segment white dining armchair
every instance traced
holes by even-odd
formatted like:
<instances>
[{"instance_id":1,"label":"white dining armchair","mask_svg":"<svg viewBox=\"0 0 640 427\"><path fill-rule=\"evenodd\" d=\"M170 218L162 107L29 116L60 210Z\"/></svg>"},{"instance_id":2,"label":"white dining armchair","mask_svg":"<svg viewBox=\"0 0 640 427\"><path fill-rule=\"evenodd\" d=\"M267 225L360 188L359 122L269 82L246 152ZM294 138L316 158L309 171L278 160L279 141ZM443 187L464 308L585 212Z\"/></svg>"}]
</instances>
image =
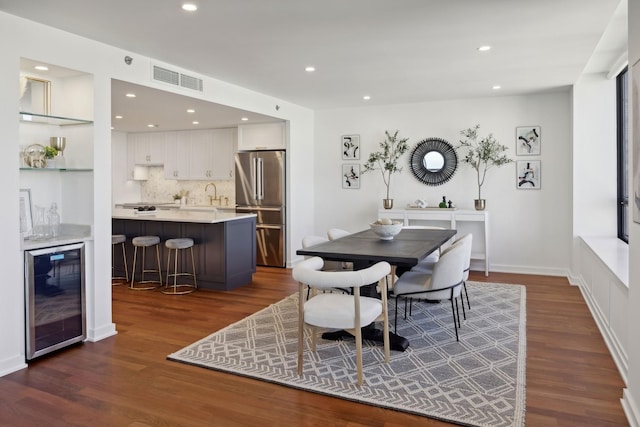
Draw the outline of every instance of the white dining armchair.
<instances>
[{"instance_id":1,"label":"white dining armchair","mask_svg":"<svg viewBox=\"0 0 640 427\"><path fill-rule=\"evenodd\" d=\"M355 337L357 374L357 384L361 386L363 381L362 358L362 341L361 328L381 320L383 324L383 334L385 358L387 364L390 360L390 352L386 286L380 299L360 296L360 287L377 282L389 274L391 267L387 262L379 262L366 269L354 271L343 271L331 272L322 270L324 264L322 258L314 257L301 262L294 267L292 275L299 283L298 365L297 366L298 376L303 374L304 334L305 325L311 327L311 343L312 351L316 352L316 337L318 328L339 329L345 330ZM329 289L339 287L346 287L353 288L353 294L349 295L337 293L319 293L304 301L304 290L305 286L320 289Z\"/></svg>"},{"instance_id":2,"label":"white dining armchair","mask_svg":"<svg viewBox=\"0 0 640 427\"><path fill-rule=\"evenodd\" d=\"M439 260L435 263L431 273L427 273L415 271L409 271L400 276L393 289L392 293L396 300L395 307L394 329L397 333L398 302L401 298L405 299L405 320L406 318L406 299L450 300L456 340L459 341L458 328L461 327L457 299L460 295L463 283L463 272L466 249L464 244L450 246L452 247L441 255Z\"/></svg>"},{"instance_id":3,"label":"white dining armchair","mask_svg":"<svg viewBox=\"0 0 640 427\"><path fill-rule=\"evenodd\" d=\"M470 311L471 308L466 283L469 277L472 247L472 234L468 233L455 240L452 245L442 251L442 253L446 253L453 245L465 245L465 263L463 273L463 289L467 302L467 306ZM431 274L435 263L427 261L421 261L410 270ZM464 298L463 299L463 305L464 303ZM466 319L466 312L465 317Z\"/></svg>"}]
</instances>

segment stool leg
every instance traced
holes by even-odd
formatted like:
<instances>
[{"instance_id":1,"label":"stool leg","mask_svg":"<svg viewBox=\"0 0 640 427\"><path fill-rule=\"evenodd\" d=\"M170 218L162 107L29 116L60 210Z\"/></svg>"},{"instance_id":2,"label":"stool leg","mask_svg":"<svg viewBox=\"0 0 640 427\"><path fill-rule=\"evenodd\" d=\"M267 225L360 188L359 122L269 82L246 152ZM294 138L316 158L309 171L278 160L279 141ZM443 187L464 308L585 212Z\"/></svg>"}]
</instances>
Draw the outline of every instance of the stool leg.
<instances>
[{"instance_id":1,"label":"stool leg","mask_svg":"<svg viewBox=\"0 0 640 427\"><path fill-rule=\"evenodd\" d=\"M191 254L192 266L193 277L194 285L194 289L197 289L196 273L195 266L195 261L193 251L193 247L191 247L190 250Z\"/></svg>"},{"instance_id":2,"label":"stool leg","mask_svg":"<svg viewBox=\"0 0 640 427\"><path fill-rule=\"evenodd\" d=\"M123 259L123 261L125 276L117 276L119 277L114 276L115 272L115 249L116 245L112 243L112 285L117 285L121 284L120 280L124 279L125 283L129 283L128 267L126 259L126 254L125 243L121 241L120 245ZM118 280L115 283L114 280Z\"/></svg>"},{"instance_id":3,"label":"stool leg","mask_svg":"<svg viewBox=\"0 0 640 427\"><path fill-rule=\"evenodd\" d=\"M141 267L141 276L139 284L145 284L150 283L155 285L149 286L135 287L135 272L137 260L137 253L138 247L136 246L134 250L134 263L132 271L132 275L130 288L136 290L151 290L157 288L154 283L159 283L162 287L162 277L161 268L158 245L154 245L156 246L157 270L149 270L145 268L146 252L146 246L142 246ZM145 281L144 276L145 272L157 272L158 276L158 281L151 280Z\"/></svg>"},{"instance_id":4,"label":"stool leg","mask_svg":"<svg viewBox=\"0 0 640 427\"><path fill-rule=\"evenodd\" d=\"M161 266L159 250L159 245L156 245L156 254L157 262L158 274L160 285L161 287L162 285L162 279Z\"/></svg>"},{"instance_id":5,"label":"stool leg","mask_svg":"<svg viewBox=\"0 0 640 427\"><path fill-rule=\"evenodd\" d=\"M125 279L127 283L129 280L128 272L128 268L126 256L126 249L125 244L123 241L121 245L122 248L123 262L125 270Z\"/></svg>"},{"instance_id":6,"label":"stool leg","mask_svg":"<svg viewBox=\"0 0 640 427\"><path fill-rule=\"evenodd\" d=\"M134 249L134 256L133 261L132 274L130 288L133 289L134 289L135 271L136 265L136 261L138 248L137 245Z\"/></svg>"},{"instance_id":7,"label":"stool leg","mask_svg":"<svg viewBox=\"0 0 640 427\"><path fill-rule=\"evenodd\" d=\"M173 295L181 295L193 292L197 287L195 272L195 259L193 253L193 249L191 246L191 257L193 273L182 272L178 273L178 263L179 249L170 249L167 258L167 272L165 285L163 293ZM192 276L194 281L194 285L186 284L177 284L177 276ZM171 274L171 252L174 251L173 272ZM170 277L173 276L173 285L170 285Z\"/></svg>"}]
</instances>

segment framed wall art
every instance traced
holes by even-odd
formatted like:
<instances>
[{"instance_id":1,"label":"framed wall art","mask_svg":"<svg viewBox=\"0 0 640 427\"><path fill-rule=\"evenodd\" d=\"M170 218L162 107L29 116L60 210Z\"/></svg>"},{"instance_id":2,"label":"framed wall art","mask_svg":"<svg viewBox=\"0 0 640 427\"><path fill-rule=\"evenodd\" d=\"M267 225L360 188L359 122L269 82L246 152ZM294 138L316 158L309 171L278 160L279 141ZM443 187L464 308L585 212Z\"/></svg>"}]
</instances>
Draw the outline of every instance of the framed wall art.
<instances>
[{"instance_id":1,"label":"framed wall art","mask_svg":"<svg viewBox=\"0 0 640 427\"><path fill-rule=\"evenodd\" d=\"M516 155L541 155L541 130L540 126L525 126L523 127L516 127Z\"/></svg>"},{"instance_id":2,"label":"framed wall art","mask_svg":"<svg viewBox=\"0 0 640 427\"><path fill-rule=\"evenodd\" d=\"M541 160L519 160L516 162L517 180L517 189L541 189Z\"/></svg>"},{"instance_id":3,"label":"framed wall art","mask_svg":"<svg viewBox=\"0 0 640 427\"><path fill-rule=\"evenodd\" d=\"M359 135L343 135L341 138L342 160L358 160L360 157L360 139Z\"/></svg>"},{"instance_id":4,"label":"framed wall art","mask_svg":"<svg viewBox=\"0 0 640 427\"><path fill-rule=\"evenodd\" d=\"M19 202L20 224L20 231L22 238L32 235L33 225L32 210L30 189L20 189L19 194Z\"/></svg>"},{"instance_id":5,"label":"framed wall art","mask_svg":"<svg viewBox=\"0 0 640 427\"><path fill-rule=\"evenodd\" d=\"M342 189L360 189L360 164L342 164Z\"/></svg>"}]
</instances>

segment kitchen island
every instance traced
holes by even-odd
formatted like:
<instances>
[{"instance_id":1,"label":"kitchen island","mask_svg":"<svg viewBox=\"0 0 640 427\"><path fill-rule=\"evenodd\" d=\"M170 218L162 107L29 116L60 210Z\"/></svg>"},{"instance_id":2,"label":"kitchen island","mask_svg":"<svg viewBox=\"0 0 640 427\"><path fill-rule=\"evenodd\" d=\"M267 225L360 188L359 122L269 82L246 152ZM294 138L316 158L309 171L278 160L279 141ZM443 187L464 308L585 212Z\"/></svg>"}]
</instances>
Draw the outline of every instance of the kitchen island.
<instances>
[{"instance_id":1,"label":"kitchen island","mask_svg":"<svg viewBox=\"0 0 640 427\"><path fill-rule=\"evenodd\" d=\"M256 215L214 211L161 210L140 212L130 209L115 208L112 212L112 234L126 234L127 262L131 273L134 249L130 241L136 236L157 235L161 240L160 254L164 274L166 274L167 251L164 244L167 239L185 237L192 238L194 242L194 252L198 287L202 289L223 290L233 289L251 282L253 274L256 270ZM124 269L121 257L116 256L114 260L115 266L115 275L123 275ZM190 266L190 257L187 251L181 251L180 265ZM148 256L147 265L153 265L150 254L155 255L155 251L147 251Z\"/></svg>"}]
</instances>

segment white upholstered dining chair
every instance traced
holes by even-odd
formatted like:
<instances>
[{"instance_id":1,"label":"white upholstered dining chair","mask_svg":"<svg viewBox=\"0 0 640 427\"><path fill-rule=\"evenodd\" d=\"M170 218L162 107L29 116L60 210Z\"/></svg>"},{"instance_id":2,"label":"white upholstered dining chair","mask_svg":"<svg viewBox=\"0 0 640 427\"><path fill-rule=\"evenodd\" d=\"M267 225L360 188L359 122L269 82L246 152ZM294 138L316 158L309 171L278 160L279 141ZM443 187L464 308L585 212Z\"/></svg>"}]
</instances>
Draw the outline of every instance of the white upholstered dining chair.
<instances>
[{"instance_id":1,"label":"white upholstered dining chair","mask_svg":"<svg viewBox=\"0 0 640 427\"><path fill-rule=\"evenodd\" d=\"M465 263L463 273L463 289L467 302L467 306L470 311L471 308L466 283L469 277L472 246L472 234L468 233L455 240L453 243L454 245L465 244ZM423 260L411 269L411 271L416 271L431 274L435 263ZM440 252L444 253L452 247L452 245ZM464 304L464 297L462 303Z\"/></svg>"},{"instance_id":2,"label":"white upholstered dining chair","mask_svg":"<svg viewBox=\"0 0 640 427\"><path fill-rule=\"evenodd\" d=\"M360 296L360 287L377 282L389 274L391 267L387 262L379 262L366 269L355 271L340 271L336 272L322 271L323 265L323 260L317 256L303 261L296 265L293 270L293 278L299 282L298 361L297 367L298 375L302 375L303 369L304 337L305 324L311 327L311 342L312 352L316 350L316 328L343 329L355 337L357 374L357 384L361 386L363 381L362 362L362 341L361 328L377 321L381 320L383 324L383 331L385 362L389 364L390 356L390 351L387 306L387 294L385 286L381 295L381 299ZM321 289L344 287L353 288L353 295L335 293L319 293L305 301L304 292L305 286Z\"/></svg>"},{"instance_id":3,"label":"white upholstered dining chair","mask_svg":"<svg viewBox=\"0 0 640 427\"><path fill-rule=\"evenodd\" d=\"M342 229L336 228L332 228L328 230L327 235L330 241L331 240L335 240L342 237L352 234L348 231Z\"/></svg>"},{"instance_id":4,"label":"white upholstered dining chair","mask_svg":"<svg viewBox=\"0 0 640 427\"><path fill-rule=\"evenodd\" d=\"M401 275L394 287L392 292L396 300L395 307L394 329L397 333L398 302L401 298L405 299L405 319L406 317L406 299L450 300L456 340L459 341L458 328L461 327L457 299L460 295L463 284L463 273L465 261L466 248L464 242L458 245L452 245L450 249L443 253L434 265L431 273L409 271ZM462 308L464 313L464 304Z\"/></svg>"}]
</instances>

